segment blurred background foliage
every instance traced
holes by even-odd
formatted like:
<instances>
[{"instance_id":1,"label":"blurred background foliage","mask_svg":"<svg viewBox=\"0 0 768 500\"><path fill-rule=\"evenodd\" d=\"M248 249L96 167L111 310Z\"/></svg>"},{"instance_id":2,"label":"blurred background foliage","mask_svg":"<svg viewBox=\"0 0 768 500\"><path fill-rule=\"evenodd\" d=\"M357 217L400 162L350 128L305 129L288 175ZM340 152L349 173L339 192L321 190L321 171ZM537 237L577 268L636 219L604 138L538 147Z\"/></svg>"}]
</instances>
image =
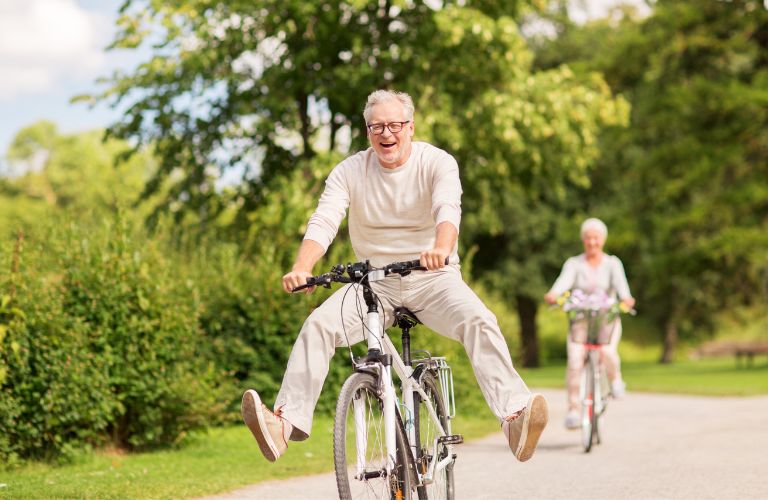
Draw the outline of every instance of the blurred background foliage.
<instances>
[{"instance_id":1,"label":"blurred background foliage","mask_svg":"<svg viewBox=\"0 0 768 500\"><path fill-rule=\"evenodd\" d=\"M21 130L5 156L24 174L0 179L0 456L6 464L33 458L65 459L84 447L150 448L180 444L189 431L236 420L241 390L256 386L269 402L275 397L294 337L308 313L328 292L296 297L281 292L280 277L288 270L329 171L346 155L366 146L361 111L368 93L381 86L408 91L416 102L416 138L444 147L459 160L464 190L461 242L464 274L499 318L516 361L527 368L563 360L565 320L541 309L541 298L567 257L581 252L577 226L587 216L601 217L609 226L607 250L623 259L640 315L627 322L625 342L654 347L658 360L671 363L679 350L710 338L724 324L765 337L765 329L743 326L764 321L768 261L768 12L762 1L657 0L647 18L624 6L605 19L577 25L570 19L565 1L366 2L198 0L173 1L125 0L113 49L152 46L152 58L130 71L103 78L101 93L77 99L125 106L125 116L102 133L61 134L53 123L39 122ZM460 346L428 333L417 337L417 346L455 356L464 407L484 407ZM335 357L318 410L330 411L349 364L343 355ZM353 258L345 227L316 271Z\"/></svg>"}]
</instances>

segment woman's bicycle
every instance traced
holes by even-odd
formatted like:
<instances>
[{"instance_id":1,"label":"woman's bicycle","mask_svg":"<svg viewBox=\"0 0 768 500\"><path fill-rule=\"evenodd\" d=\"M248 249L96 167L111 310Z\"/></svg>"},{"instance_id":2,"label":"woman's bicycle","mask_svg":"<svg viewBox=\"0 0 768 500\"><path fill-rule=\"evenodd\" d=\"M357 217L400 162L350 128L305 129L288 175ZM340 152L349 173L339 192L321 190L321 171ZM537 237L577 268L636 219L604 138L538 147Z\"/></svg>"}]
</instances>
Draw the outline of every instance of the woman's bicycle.
<instances>
[{"instance_id":1,"label":"woman's bicycle","mask_svg":"<svg viewBox=\"0 0 768 500\"><path fill-rule=\"evenodd\" d=\"M415 498L450 500L454 498L454 445L464 442L462 437L451 432L451 419L455 417L455 404L451 369L444 357L436 357L419 350L420 357L413 359L410 347L410 330L420 323L414 313L405 308L395 308L395 325L401 329L402 354L398 353L381 324L379 313L380 302L370 284L395 274L406 275L413 271L426 270L418 260L405 262L398 262L379 268L372 267L368 261L334 266L329 273L307 279L307 283L292 291L314 286L330 288L332 283L351 283L350 290L361 288L366 309L363 321L368 347L366 355L355 357L350 350L354 371L346 380L339 394L334 425L334 463L340 499L370 498L398 500ZM393 367L400 381L399 395L392 376Z\"/></svg>"},{"instance_id":2,"label":"woman's bicycle","mask_svg":"<svg viewBox=\"0 0 768 500\"><path fill-rule=\"evenodd\" d=\"M580 426L581 434L581 442L585 452L590 452L593 444L601 444L600 425L600 417L605 413L611 393L611 389L603 359L603 347L610 342L617 324L616 320L622 312L634 313L634 311L625 311L615 299L602 292L588 294L576 289L573 293L567 292L558 302L568 314L572 332L574 323L580 322L586 326L584 338L574 338L573 340L584 344L585 355L580 381L579 400L581 404Z\"/></svg>"}]
</instances>

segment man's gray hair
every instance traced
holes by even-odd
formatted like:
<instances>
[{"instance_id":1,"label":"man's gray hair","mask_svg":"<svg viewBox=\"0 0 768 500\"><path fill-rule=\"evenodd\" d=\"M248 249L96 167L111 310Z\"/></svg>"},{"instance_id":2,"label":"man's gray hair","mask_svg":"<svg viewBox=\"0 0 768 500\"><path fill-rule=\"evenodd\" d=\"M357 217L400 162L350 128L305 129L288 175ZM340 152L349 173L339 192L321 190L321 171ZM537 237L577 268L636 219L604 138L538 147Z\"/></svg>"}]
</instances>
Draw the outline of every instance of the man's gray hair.
<instances>
[{"instance_id":1,"label":"man's gray hair","mask_svg":"<svg viewBox=\"0 0 768 500\"><path fill-rule=\"evenodd\" d=\"M608 231L606 226L604 222L599 219L595 218L588 218L582 223L580 231L580 236L583 238L586 232L590 230L595 230L599 233L605 238L607 238Z\"/></svg>"},{"instance_id":2,"label":"man's gray hair","mask_svg":"<svg viewBox=\"0 0 768 500\"><path fill-rule=\"evenodd\" d=\"M372 108L376 105L385 102L393 100L399 101L403 106L405 110L405 120L413 120L414 112L414 105L411 96L406 93L402 92L381 89L373 92L369 95L363 113L365 123L368 125Z\"/></svg>"}]
</instances>

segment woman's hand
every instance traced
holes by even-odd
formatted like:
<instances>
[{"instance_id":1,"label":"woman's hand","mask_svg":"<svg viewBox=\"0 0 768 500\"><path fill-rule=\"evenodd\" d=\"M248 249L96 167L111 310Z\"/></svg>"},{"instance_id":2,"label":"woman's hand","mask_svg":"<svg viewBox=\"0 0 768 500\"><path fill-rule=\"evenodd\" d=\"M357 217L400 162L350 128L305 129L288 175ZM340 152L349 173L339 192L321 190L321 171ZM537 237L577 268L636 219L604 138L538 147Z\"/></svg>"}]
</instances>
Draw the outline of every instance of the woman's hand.
<instances>
[{"instance_id":1,"label":"woman's hand","mask_svg":"<svg viewBox=\"0 0 768 500\"><path fill-rule=\"evenodd\" d=\"M620 305L621 310L625 312L631 311L633 308L636 302L634 298L630 297L629 298L621 300Z\"/></svg>"},{"instance_id":2,"label":"woman's hand","mask_svg":"<svg viewBox=\"0 0 768 500\"><path fill-rule=\"evenodd\" d=\"M557 301L557 297L554 293L548 293L544 295L544 300L547 304L554 305Z\"/></svg>"}]
</instances>

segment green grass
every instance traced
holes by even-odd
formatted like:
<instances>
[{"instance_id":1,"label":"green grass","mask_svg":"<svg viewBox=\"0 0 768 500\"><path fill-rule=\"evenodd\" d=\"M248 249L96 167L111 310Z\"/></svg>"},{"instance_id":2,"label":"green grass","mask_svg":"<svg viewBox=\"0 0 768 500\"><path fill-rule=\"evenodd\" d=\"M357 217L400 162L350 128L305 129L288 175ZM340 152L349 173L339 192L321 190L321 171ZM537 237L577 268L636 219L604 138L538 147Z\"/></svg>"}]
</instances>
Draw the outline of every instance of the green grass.
<instances>
[{"instance_id":1,"label":"green grass","mask_svg":"<svg viewBox=\"0 0 768 500\"><path fill-rule=\"evenodd\" d=\"M768 394L768 360L763 356L755 361L754 366L748 367L737 365L733 358L709 359L697 361L687 360L668 365L662 365L653 361L623 361L622 370L629 391L671 393L710 396L747 396ZM565 364L558 364L536 369L519 369L521 375L530 387L564 388Z\"/></svg>"},{"instance_id":2,"label":"green grass","mask_svg":"<svg viewBox=\"0 0 768 500\"><path fill-rule=\"evenodd\" d=\"M0 473L0 498L97 498L101 499L122 498L182 498L229 491L261 481L331 471L333 467L332 456L332 417L322 416L315 419L313 434L307 441L291 444L285 456L275 463L269 463L261 456L256 443L245 426L238 426L214 429L193 439L188 445L179 450L127 455L123 454L98 453L82 457L77 463L58 467L41 464L34 464ZM461 417L453 423L454 432L462 433L467 439L481 437L497 429L498 423L489 413L471 418Z\"/></svg>"}]
</instances>

